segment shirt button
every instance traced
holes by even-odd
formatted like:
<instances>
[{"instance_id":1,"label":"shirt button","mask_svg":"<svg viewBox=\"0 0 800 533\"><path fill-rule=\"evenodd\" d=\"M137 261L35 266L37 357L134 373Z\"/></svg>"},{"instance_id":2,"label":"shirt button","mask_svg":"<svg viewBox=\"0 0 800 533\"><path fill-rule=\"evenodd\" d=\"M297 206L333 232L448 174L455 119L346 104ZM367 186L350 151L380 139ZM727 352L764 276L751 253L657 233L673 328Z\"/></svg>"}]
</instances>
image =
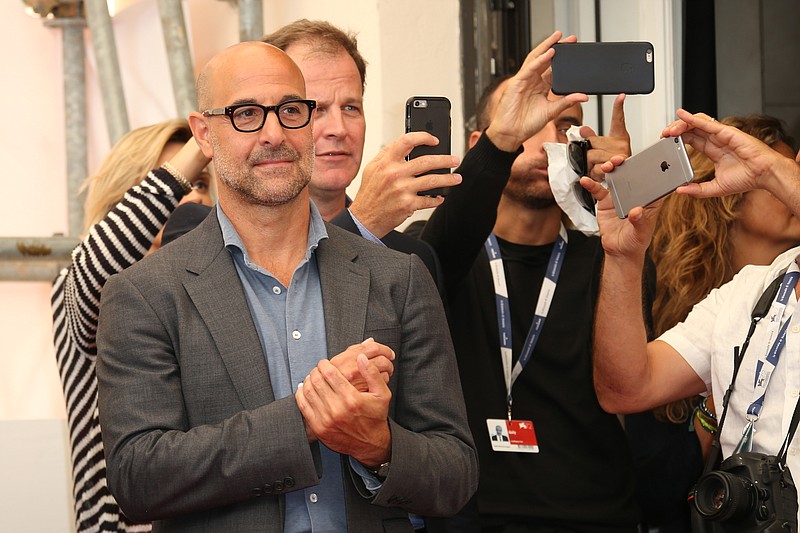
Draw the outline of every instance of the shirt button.
<instances>
[{"instance_id":1,"label":"shirt button","mask_svg":"<svg viewBox=\"0 0 800 533\"><path fill-rule=\"evenodd\" d=\"M309 498L312 504L313 503L317 503L318 499L318 497L316 493L311 493L313 494L310 494Z\"/></svg>"},{"instance_id":2,"label":"shirt button","mask_svg":"<svg viewBox=\"0 0 800 533\"><path fill-rule=\"evenodd\" d=\"M797 454L797 449L795 448L790 448L789 450L789 454L793 456Z\"/></svg>"},{"instance_id":3,"label":"shirt button","mask_svg":"<svg viewBox=\"0 0 800 533\"><path fill-rule=\"evenodd\" d=\"M800 390L796 389L792 389L791 392L791 397L796 398L799 396L800 396Z\"/></svg>"},{"instance_id":4,"label":"shirt button","mask_svg":"<svg viewBox=\"0 0 800 533\"><path fill-rule=\"evenodd\" d=\"M280 287L278 286L274 286L272 290L274 294L278 295L282 292Z\"/></svg>"},{"instance_id":5,"label":"shirt button","mask_svg":"<svg viewBox=\"0 0 800 533\"><path fill-rule=\"evenodd\" d=\"M800 325L794 325L791 329L791 330L793 333L797 333L800 332Z\"/></svg>"},{"instance_id":6,"label":"shirt button","mask_svg":"<svg viewBox=\"0 0 800 533\"><path fill-rule=\"evenodd\" d=\"M299 331L295 330L294 330L291 335L294 340L298 340L301 338L301 334Z\"/></svg>"}]
</instances>

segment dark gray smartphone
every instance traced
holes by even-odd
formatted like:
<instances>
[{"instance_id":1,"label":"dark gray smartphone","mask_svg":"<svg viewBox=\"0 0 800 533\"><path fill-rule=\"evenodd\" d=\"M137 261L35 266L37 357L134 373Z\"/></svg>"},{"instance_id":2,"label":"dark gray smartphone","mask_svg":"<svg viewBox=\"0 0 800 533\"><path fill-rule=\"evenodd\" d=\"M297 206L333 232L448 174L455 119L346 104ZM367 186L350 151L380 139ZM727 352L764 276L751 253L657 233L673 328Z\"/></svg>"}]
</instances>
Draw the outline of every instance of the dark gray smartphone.
<instances>
[{"instance_id":1,"label":"dark gray smartphone","mask_svg":"<svg viewBox=\"0 0 800 533\"><path fill-rule=\"evenodd\" d=\"M422 145L414 148L406 159L410 160L423 155L439 155L443 154L450 155L451 151L451 119L450 114L451 104L448 98L439 96L412 96L406 101L405 112L405 133L416 131L425 131L433 135L439 140L439 144L435 146ZM417 192L421 196L446 196L449 191L449 187L445 187ZM443 174L450 173L450 168L432 170L430 173Z\"/></svg>"},{"instance_id":2,"label":"dark gray smartphone","mask_svg":"<svg viewBox=\"0 0 800 533\"><path fill-rule=\"evenodd\" d=\"M694 174L683 142L680 137L667 137L629 158L620 166L604 176L618 217L625 219L631 209L638 206L645 206L672 192L678 187L692 181Z\"/></svg>"},{"instance_id":3,"label":"dark gray smartphone","mask_svg":"<svg viewBox=\"0 0 800 533\"><path fill-rule=\"evenodd\" d=\"M653 45L648 42L583 42L581 43L558 43L553 46L555 54L552 60L552 92L561 96L572 93L597 94L646 94L654 91L654 54Z\"/></svg>"}]
</instances>

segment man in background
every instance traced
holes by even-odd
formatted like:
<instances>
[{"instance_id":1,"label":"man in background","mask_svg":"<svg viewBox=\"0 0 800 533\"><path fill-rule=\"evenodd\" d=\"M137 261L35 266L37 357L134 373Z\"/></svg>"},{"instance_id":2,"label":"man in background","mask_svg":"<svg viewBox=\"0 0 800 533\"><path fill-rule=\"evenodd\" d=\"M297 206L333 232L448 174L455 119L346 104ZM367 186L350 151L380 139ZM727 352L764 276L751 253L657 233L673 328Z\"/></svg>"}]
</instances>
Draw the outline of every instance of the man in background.
<instances>
[{"instance_id":1,"label":"man in background","mask_svg":"<svg viewBox=\"0 0 800 533\"><path fill-rule=\"evenodd\" d=\"M592 322L603 254L599 238L564 228L564 214L556 203L548 181L548 159L542 143L567 143L566 130L582 123L581 95L553 98L547 78L552 48L561 36L557 31L532 51L518 73L487 88L478 108L478 129L470 136L470 149L457 171L465 177L462 184L451 191L444 204L434 211L421 236L434 247L443 264L449 318L470 425L479 454L480 480L475 500L459 516L443 524L430 523L429 528L444 527L446 531L521 532L635 532L639 518L633 495L634 482L631 458L619 419L601 409L592 382ZM610 137L598 137L586 126L581 133L591 141L588 169L616 153L630 153L620 97L615 104ZM497 425L506 425L510 440L506 446L492 445Z\"/></svg>"}]
</instances>

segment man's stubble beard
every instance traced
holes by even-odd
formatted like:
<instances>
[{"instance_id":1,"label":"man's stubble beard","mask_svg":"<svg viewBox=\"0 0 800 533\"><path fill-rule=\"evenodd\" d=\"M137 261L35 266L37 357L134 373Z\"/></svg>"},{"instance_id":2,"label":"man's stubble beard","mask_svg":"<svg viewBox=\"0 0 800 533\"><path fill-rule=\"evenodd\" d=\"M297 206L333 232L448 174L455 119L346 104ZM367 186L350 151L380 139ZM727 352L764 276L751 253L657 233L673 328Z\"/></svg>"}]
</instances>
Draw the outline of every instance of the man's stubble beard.
<instances>
[{"instance_id":1,"label":"man's stubble beard","mask_svg":"<svg viewBox=\"0 0 800 533\"><path fill-rule=\"evenodd\" d=\"M278 206L286 204L295 199L309 183L313 172L314 156L313 141L306 153L301 153L285 145L276 148L258 147L250 154L244 163L234 162L225 150L220 150L220 144L216 136L211 135L210 139L214 152L214 164L219 180L243 200L249 203L266 206ZM267 176L260 176L255 173L253 163L271 159L282 159L287 157L297 164L287 168L275 169Z\"/></svg>"},{"instance_id":2,"label":"man's stubble beard","mask_svg":"<svg viewBox=\"0 0 800 533\"><path fill-rule=\"evenodd\" d=\"M548 182L543 182L534 180L530 180L520 176L521 173L516 173L512 171L512 174L502 194L514 202L521 205L530 210L544 210L556 205L556 202Z\"/></svg>"}]
</instances>

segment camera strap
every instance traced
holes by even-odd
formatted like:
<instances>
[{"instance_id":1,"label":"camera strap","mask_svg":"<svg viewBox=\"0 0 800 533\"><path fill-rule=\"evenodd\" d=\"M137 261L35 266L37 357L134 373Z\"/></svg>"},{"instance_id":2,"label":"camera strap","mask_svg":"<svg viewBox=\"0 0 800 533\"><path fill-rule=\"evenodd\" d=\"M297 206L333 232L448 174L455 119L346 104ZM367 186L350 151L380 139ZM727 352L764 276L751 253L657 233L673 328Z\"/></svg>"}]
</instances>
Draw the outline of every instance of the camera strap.
<instances>
[{"instance_id":1,"label":"camera strap","mask_svg":"<svg viewBox=\"0 0 800 533\"><path fill-rule=\"evenodd\" d=\"M718 429L713 441L711 449L703 471L704 474L714 469L721 451L720 440L727 412L730 397L733 391L734 384L751 339L757 325L769 312L773 301L776 297L783 281L787 269L783 269L764 291L755 305L751 314L751 322L745 339L741 346L734 347L734 365L730 384L722 399L723 410L719 418ZM784 446L788 447L788 443L793 435L800 420L800 414L796 406L794 414ZM785 459L785 453L781 458Z\"/></svg>"}]
</instances>

